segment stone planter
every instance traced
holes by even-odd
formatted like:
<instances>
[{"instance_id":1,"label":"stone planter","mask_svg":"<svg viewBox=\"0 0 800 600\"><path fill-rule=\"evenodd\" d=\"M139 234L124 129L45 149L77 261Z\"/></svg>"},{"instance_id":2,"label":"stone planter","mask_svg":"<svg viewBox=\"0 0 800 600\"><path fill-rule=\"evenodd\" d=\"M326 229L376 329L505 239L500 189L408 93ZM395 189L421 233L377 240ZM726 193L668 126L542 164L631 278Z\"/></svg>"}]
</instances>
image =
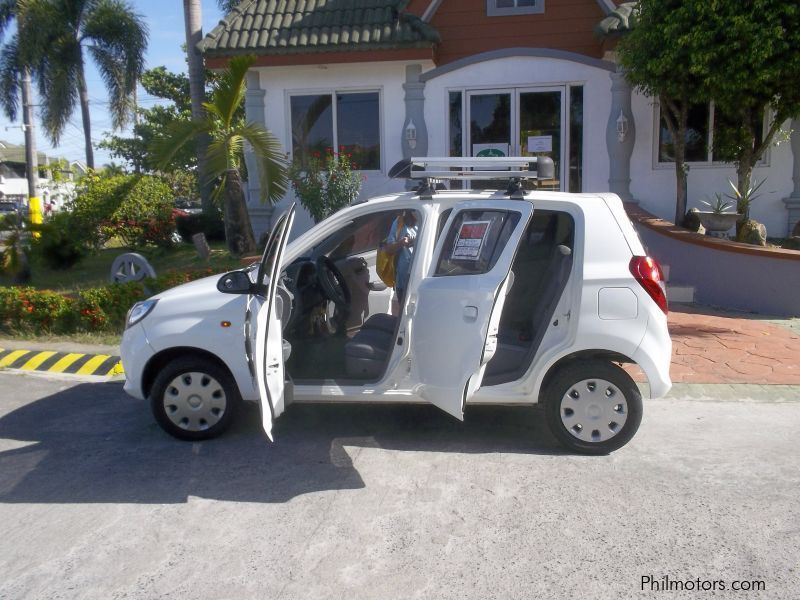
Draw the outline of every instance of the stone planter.
<instances>
[{"instance_id":1,"label":"stone planter","mask_svg":"<svg viewBox=\"0 0 800 600\"><path fill-rule=\"evenodd\" d=\"M736 224L741 215L734 213L721 213L698 211L697 214L701 223L706 230L707 235L724 239L728 237L728 233Z\"/></svg>"}]
</instances>

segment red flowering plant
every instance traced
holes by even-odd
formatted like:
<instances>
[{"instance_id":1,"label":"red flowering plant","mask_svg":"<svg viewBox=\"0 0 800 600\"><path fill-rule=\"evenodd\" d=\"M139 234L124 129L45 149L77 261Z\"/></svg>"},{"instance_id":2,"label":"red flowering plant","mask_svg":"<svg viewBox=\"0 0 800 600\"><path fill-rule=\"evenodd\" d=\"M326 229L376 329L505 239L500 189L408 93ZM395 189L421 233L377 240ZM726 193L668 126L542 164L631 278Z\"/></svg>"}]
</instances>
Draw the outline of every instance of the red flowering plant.
<instances>
[{"instance_id":1,"label":"red flowering plant","mask_svg":"<svg viewBox=\"0 0 800 600\"><path fill-rule=\"evenodd\" d=\"M358 166L352 162L352 154L347 153L344 146L340 146L338 154L328 147L323 155L316 151L295 157L290 166L288 176L295 194L303 207L310 213L314 221L318 223L356 200L364 178L357 172Z\"/></svg>"},{"instance_id":2,"label":"red flowering plant","mask_svg":"<svg viewBox=\"0 0 800 600\"><path fill-rule=\"evenodd\" d=\"M67 294L49 290L40 290L30 287L0 287L0 331L47 333L70 333L78 331L123 331L126 313L134 303L160 291L214 274L211 268L193 270L168 272L154 279L85 289L72 294Z\"/></svg>"}]
</instances>

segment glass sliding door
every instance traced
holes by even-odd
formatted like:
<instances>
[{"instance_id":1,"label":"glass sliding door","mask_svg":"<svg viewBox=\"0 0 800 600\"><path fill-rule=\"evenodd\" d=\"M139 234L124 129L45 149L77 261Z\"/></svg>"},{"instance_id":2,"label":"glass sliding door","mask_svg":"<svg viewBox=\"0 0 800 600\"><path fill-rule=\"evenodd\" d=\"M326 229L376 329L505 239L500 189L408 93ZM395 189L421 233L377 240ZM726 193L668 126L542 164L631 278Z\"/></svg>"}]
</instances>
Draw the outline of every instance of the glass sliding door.
<instances>
[{"instance_id":1,"label":"glass sliding door","mask_svg":"<svg viewBox=\"0 0 800 600\"><path fill-rule=\"evenodd\" d=\"M583 117L582 86L569 86L572 94L569 99L565 85L552 87L450 91L448 111L449 150L451 156L460 151L466 156L546 156L552 158L555 168L553 179L538 182L535 187L544 190L579 191L582 186ZM485 182L472 180L473 187L494 189L504 183L495 181Z\"/></svg>"},{"instance_id":2,"label":"glass sliding door","mask_svg":"<svg viewBox=\"0 0 800 600\"><path fill-rule=\"evenodd\" d=\"M469 144L467 150L470 156L508 156L510 152L512 125L512 93L508 91L498 91L484 92L468 92Z\"/></svg>"},{"instance_id":3,"label":"glass sliding door","mask_svg":"<svg viewBox=\"0 0 800 600\"><path fill-rule=\"evenodd\" d=\"M552 158L554 162L554 178L550 180L540 180L536 189L557 190L567 189L562 184L564 179L563 162L564 100L564 89L553 90L522 90L518 92L518 148L521 156L543 156Z\"/></svg>"}]
</instances>

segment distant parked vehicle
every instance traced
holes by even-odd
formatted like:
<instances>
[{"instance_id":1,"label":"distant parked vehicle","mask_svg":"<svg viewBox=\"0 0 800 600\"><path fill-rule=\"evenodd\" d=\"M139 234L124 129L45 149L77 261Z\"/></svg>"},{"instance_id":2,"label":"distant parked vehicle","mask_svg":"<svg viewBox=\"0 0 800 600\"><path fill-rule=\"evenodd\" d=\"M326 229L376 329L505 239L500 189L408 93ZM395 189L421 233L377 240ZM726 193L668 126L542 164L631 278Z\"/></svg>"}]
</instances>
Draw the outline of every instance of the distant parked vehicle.
<instances>
[{"instance_id":1,"label":"distant parked vehicle","mask_svg":"<svg viewBox=\"0 0 800 600\"><path fill-rule=\"evenodd\" d=\"M198 214L202 213L202 208L200 204L189 200L184 198L176 199L175 208L185 212L185 214Z\"/></svg>"}]
</instances>

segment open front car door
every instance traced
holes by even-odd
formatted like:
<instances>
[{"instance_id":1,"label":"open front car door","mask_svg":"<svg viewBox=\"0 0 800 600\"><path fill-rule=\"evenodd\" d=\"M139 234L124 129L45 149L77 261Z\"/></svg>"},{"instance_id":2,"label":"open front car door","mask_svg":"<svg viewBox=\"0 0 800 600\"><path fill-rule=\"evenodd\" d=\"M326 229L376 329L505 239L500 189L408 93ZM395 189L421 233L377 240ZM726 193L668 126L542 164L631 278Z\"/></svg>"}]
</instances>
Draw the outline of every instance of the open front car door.
<instances>
[{"instance_id":1,"label":"open front car door","mask_svg":"<svg viewBox=\"0 0 800 600\"><path fill-rule=\"evenodd\" d=\"M272 441L272 422L284 411L284 394L285 380L281 318L281 312L290 308L281 306L276 292L281 271L281 262L294 218L295 204L277 220L268 240L257 274L255 288L256 292L250 300L249 313L255 316L255 327L253 331L255 342L254 370L260 397L260 403L263 427L268 437Z\"/></svg>"},{"instance_id":2,"label":"open front car door","mask_svg":"<svg viewBox=\"0 0 800 600\"><path fill-rule=\"evenodd\" d=\"M480 387L486 365L496 352L499 323L506 295L513 282L509 274L515 253L533 211L532 203L522 200L464 201L454 207L435 250L431 273L420 282L416 297L409 300L408 312L412 314L411 350L418 376L417 392L421 397L456 417L463 420L464 404Z\"/></svg>"}]
</instances>

